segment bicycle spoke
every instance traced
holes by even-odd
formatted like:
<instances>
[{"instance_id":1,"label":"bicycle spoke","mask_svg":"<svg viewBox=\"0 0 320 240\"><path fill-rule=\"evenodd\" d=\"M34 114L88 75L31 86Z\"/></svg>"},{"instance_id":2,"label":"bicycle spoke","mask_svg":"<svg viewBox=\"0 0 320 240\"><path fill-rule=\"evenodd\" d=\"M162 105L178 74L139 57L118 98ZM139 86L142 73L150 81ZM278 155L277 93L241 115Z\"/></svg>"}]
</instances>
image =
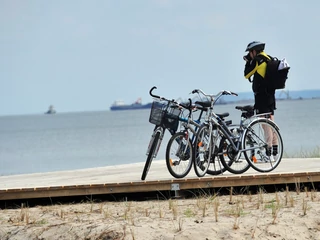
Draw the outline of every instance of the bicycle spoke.
<instances>
[{"instance_id":1,"label":"bicycle spoke","mask_svg":"<svg viewBox=\"0 0 320 240\"><path fill-rule=\"evenodd\" d=\"M213 137L211 133L210 135L209 129L207 126L203 126L199 131L196 138L194 149L195 153L194 158L194 168L195 172L198 177L203 177L206 173L208 169L210 164L211 154L213 150L213 145L212 147L213 141Z\"/></svg>"},{"instance_id":2,"label":"bicycle spoke","mask_svg":"<svg viewBox=\"0 0 320 240\"><path fill-rule=\"evenodd\" d=\"M250 166L244 157L242 153L239 159L236 159L238 152L234 150L229 140L224 137L221 142L220 145L220 158L222 163L227 170L232 173L236 174L240 174L246 172L250 167Z\"/></svg>"},{"instance_id":3,"label":"bicycle spoke","mask_svg":"<svg viewBox=\"0 0 320 240\"><path fill-rule=\"evenodd\" d=\"M260 119L250 124L245 134L243 144L243 148L247 149L244 154L249 164L256 170L260 172L269 172L273 170L277 167L281 160L283 151L282 139L280 134L278 130L270 121L264 119Z\"/></svg>"},{"instance_id":4,"label":"bicycle spoke","mask_svg":"<svg viewBox=\"0 0 320 240\"><path fill-rule=\"evenodd\" d=\"M178 178L182 178L186 176L190 171L192 166L192 145L190 141L186 136L187 135L183 132L178 132L171 137L168 143L166 153L166 162L168 170L173 177Z\"/></svg>"}]
</instances>

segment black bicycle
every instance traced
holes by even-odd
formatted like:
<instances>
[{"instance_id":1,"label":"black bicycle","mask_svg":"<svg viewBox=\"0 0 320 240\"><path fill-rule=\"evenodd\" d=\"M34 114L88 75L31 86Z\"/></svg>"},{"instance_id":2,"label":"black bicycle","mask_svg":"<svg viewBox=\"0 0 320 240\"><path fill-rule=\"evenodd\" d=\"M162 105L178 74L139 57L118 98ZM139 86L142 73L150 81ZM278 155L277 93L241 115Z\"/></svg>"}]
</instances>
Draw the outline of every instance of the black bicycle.
<instances>
[{"instance_id":1,"label":"black bicycle","mask_svg":"<svg viewBox=\"0 0 320 240\"><path fill-rule=\"evenodd\" d=\"M147 154L147 159L142 173L141 180L145 180L149 170L152 161L157 155L164 136L166 128L173 135L177 131L179 123L179 116L182 110L178 107L179 105L174 99L170 100L166 98L155 95L151 92L158 88L154 86L150 89L149 93L154 99L151 109L150 113L149 122L155 125L154 131L153 132L148 146L146 156Z\"/></svg>"}]
</instances>

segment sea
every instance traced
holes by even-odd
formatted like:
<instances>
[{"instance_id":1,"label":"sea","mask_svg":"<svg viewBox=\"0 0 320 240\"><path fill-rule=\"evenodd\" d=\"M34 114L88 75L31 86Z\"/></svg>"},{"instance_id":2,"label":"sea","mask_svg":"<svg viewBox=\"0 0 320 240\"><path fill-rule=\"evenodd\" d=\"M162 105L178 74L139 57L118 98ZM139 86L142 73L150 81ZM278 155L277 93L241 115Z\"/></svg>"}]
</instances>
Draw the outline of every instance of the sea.
<instances>
[{"instance_id":1,"label":"sea","mask_svg":"<svg viewBox=\"0 0 320 240\"><path fill-rule=\"evenodd\" d=\"M24 115L6 116L0 116L0 176L82 169L142 162L146 160L146 151L154 126L149 123L150 109L142 110L112 111L72 112L68 113ZM285 100L277 101L277 109L275 113L275 121L279 127L283 139L285 156L292 157L320 150L320 120L320 99L305 99L303 100ZM230 103L214 106L217 113L229 112L230 116L226 119L231 119L235 124L240 122L240 112L235 109L235 105L245 105L250 104ZM171 135L167 130L156 159L165 159L166 145Z\"/></svg>"}]
</instances>

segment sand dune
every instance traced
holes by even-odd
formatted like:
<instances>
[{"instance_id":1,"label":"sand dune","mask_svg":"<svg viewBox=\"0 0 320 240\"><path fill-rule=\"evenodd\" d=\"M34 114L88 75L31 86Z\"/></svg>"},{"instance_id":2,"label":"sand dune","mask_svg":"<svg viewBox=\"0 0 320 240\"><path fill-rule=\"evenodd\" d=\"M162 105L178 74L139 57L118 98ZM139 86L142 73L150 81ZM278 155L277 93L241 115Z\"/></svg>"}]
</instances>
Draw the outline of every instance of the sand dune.
<instances>
[{"instance_id":1,"label":"sand dune","mask_svg":"<svg viewBox=\"0 0 320 240\"><path fill-rule=\"evenodd\" d=\"M96 239L154 240L159 239L163 240L198 239L208 240L217 239L320 239L320 194L314 191L266 193L262 191L258 194L218 196L206 195L192 199L176 199L136 202L89 202L78 204L57 204L49 206L25 207L14 209L0 209L0 239Z\"/></svg>"}]
</instances>

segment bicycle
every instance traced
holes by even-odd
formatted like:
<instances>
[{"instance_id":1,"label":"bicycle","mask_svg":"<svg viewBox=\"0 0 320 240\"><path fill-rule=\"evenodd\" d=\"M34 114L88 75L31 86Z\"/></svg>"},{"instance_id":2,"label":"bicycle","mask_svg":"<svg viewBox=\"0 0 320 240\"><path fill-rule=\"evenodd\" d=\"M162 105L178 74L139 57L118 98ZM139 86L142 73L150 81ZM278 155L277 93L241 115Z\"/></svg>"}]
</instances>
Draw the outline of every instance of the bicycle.
<instances>
[{"instance_id":1,"label":"bicycle","mask_svg":"<svg viewBox=\"0 0 320 240\"><path fill-rule=\"evenodd\" d=\"M283 150L283 145L282 138L279 131L279 127L274 122L267 118L268 114L253 115L252 118L248 118L248 122L246 124L242 124L238 133L234 133L221 119L218 115L213 112L212 117L208 119L207 123L199 131L199 135L196 140L198 144L195 148L195 172L197 169L200 176L204 176L207 168L210 163L206 157L202 160L200 155L213 148L211 143L220 137L221 138L219 150L217 151L221 161L227 170L234 173L244 173L250 166L254 169L260 172L270 172L278 166L282 158ZM230 167L234 164L238 163L242 152L248 164L246 167L237 170ZM212 138L212 129L217 128L215 139ZM211 95L205 94L202 90L197 90L205 96L213 97ZM229 160L228 163L223 155L228 156ZM219 93L218 98L224 94ZM271 134L274 142L271 142ZM248 113L249 108L244 111ZM276 146L275 150L272 146Z\"/></svg>"},{"instance_id":2,"label":"bicycle","mask_svg":"<svg viewBox=\"0 0 320 240\"><path fill-rule=\"evenodd\" d=\"M192 167L193 159L193 146L195 141L195 137L199 128L202 126L201 119L204 112L211 112L210 108L206 107L202 107L196 104L192 105L191 99L189 99L189 105L184 105L180 103L180 106L188 110L188 115L184 118L180 116L179 120L181 123L181 130L173 135L169 140L167 145L166 154L166 160L167 168L171 175L176 178L182 178L186 176L190 171ZM220 163L219 159L215 159L215 155L212 154L210 167L206 172L212 175L218 175L228 170ZM196 120L193 119L193 113L199 110L201 111ZM222 114L217 114L222 118L223 118L229 115L227 112ZM229 120L225 122L228 126L233 121Z\"/></svg>"},{"instance_id":3,"label":"bicycle","mask_svg":"<svg viewBox=\"0 0 320 240\"><path fill-rule=\"evenodd\" d=\"M201 125L201 119L204 111L208 110L200 107L193 106L190 98L189 100L189 105L180 104L180 106L188 110L188 115L184 118L179 116L179 122L180 120L183 129L176 133L172 135L168 142L166 150L166 162L167 168L171 175L176 178L182 178L186 176L190 171L192 167L192 160L193 154L192 152L193 148L193 144L197 130ZM193 112L198 110L202 110L196 120L193 119Z\"/></svg>"},{"instance_id":4,"label":"bicycle","mask_svg":"<svg viewBox=\"0 0 320 240\"><path fill-rule=\"evenodd\" d=\"M198 101L195 103L208 109L208 113L206 117L205 122L198 131L195 141L194 148L194 171L198 177L203 177L207 173L211 163L216 165L218 163L219 168L224 170L226 169L221 168L220 161L222 162L223 155L219 155L219 148L217 145L221 146L221 141L220 132L217 126L218 124L215 119L219 119L226 129L231 122L223 119L229 115L229 113L219 114L214 113L213 107L222 95L233 95L237 96L237 94L233 92L229 91L221 91L216 95L212 95L206 94L200 89L196 89L191 92L201 94L209 99L209 101L202 102ZM219 156L218 161L213 160L218 156ZM216 173L216 171L210 170L210 173Z\"/></svg>"},{"instance_id":5,"label":"bicycle","mask_svg":"<svg viewBox=\"0 0 320 240\"><path fill-rule=\"evenodd\" d=\"M179 116L181 112L181 109L177 108L178 103L174 99L170 100L153 94L152 91L158 88L154 86L150 89L149 93L154 99L151 109L149 119L149 123L156 124L149 143L146 154L147 155L147 159L142 173L141 180L145 180L149 170L152 161L157 155L164 136L165 131L167 128L172 135L176 132L179 122Z\"/></svg>"},{"instance_id":6,"label":"bicycle","mask_svg":"<svg viewBox=\"0 0 320 240\"><path fill-rule=\"evenodd\" d=\"M222 162L225 168L227 168L230 173L239 174L246 172L251 167L260 172L269 172L277 167L281 160L283 152L283 145L282 138L280 134L278 126L274 122L269 119L270 113L254 115L254 109L252 105L247 105L245 106L236 106L235 108L241 111L241 119L239 125L231 125L230 131L238 138L233 140L237 148L233 148L231 141L224 135L222 140L223 145L220 149L220 154L224 154L224 158ZM273 151L272 157L270 149L272 142L269 143L270 139L270 135L274 135L273 139L277 144L277 152ZM229 158L228 162L225 158ZM267 123L264 122L267 118ZM242 149L241 152L237 150ZM241 158L242 155L245 159ZM272 127L269 127L271 123Z\"/></svg>"}]
</instances>

